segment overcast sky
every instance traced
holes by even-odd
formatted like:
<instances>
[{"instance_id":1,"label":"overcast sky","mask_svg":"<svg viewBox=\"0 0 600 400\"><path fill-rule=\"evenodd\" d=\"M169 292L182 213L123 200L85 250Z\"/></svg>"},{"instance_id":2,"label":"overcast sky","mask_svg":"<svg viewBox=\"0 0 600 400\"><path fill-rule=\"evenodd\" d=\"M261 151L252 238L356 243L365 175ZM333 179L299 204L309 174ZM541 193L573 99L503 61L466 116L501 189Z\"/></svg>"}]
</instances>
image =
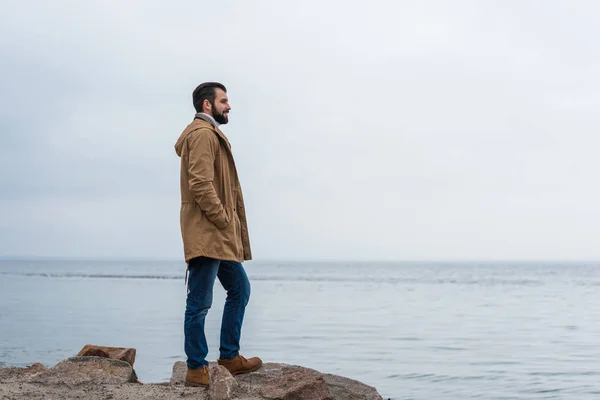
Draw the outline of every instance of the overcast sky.
<instances>
[{"instance_id":1,"label":"overcast sky","mask_svg":"<svg viewBox=\"0 0 600 400\"><path fill-rule=\"evenodd\" d=\"M4 1L0 18L0 256L125 257L179 259L183 257L179 223L179 160L172 145L194 115L190 92L202 81L220 81L227 86L232 108L229 124L223 128L232 145L245 195L254 259L338 259L343 260L488 259L600 259L600 73L599 26L600 2L592 1L325 0L283 1Z\"/></svg>"}]
</instances>

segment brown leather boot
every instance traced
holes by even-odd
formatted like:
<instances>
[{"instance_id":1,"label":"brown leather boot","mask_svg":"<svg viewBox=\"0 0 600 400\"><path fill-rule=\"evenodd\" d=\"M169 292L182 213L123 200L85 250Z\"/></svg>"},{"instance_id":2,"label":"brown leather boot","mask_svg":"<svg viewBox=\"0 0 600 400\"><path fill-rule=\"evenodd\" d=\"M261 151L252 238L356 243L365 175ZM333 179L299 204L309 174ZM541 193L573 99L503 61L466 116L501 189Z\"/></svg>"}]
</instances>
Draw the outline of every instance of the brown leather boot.
<instances>
[{"instance_id":1,"label":"brown leather boot","mask_svg":"<svg viewBox=\"0 0 600 400\"><path fill-rule=\"evenodd\" d=\"M209 369L206 365L202 367L197 369L190 370L188 367L185 380L185 386L209 386Z\"/></svg>"},{"instance_id":2,"label":"brown leather boot","mask_svg":"<svg viewBox=\"0 0 600 400\"><path fill-rule=\"evenodd\" d=\"M262 365L262 360L257 357L247 359L240 355L230 360L222 359L217 360L218 364L224 366L232 375L236 375L241 374L252 372L258 370Z\"/></svg>"}]
</instances>

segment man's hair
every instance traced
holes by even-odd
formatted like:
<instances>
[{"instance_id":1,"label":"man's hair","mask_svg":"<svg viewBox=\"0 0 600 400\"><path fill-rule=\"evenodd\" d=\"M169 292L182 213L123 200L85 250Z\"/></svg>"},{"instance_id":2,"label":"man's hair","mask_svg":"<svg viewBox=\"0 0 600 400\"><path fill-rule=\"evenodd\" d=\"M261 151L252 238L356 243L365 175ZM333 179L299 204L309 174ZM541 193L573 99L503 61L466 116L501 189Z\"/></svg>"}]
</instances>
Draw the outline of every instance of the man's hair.
<instances>
[{"instance_id":1,"label":"man's hair","mask_svg":"<svg viewBox=\"0 0 600 400\"><path fill-rule=\"evenodd\" d=\"M206 82L199 85L193 92L193 104L195 109L197 113L203 112L203 106L204 100L208 100L214 107L214 101L216 96L215 89L218 88L226 92L227 91L224 85L220 83L216 82Z\"/></svg>"}]
</instances>

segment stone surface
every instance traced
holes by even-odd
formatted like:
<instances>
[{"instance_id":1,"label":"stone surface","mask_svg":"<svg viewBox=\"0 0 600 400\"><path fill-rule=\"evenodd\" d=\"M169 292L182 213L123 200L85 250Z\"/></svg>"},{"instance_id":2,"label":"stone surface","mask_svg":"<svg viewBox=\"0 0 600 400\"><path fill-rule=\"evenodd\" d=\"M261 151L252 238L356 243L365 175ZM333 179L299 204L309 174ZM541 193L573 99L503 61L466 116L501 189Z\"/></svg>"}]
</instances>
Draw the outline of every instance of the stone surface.
<instances>
[{"instance_id":1,"label":"stone surface","mask_svg":"<svg viewBox=\"0 0 600 400\"><path fill-rule=\"evenodd\" d=\"M136 355L136 349L134 348L112 347L87 344L80 350L76 357L92 356L97 357L107 358L124 361L128 363L133 367L135 361Z\"/></svg>"},{"instance_id":2,"label":"stone surface","mask_svg":"<svg viewBox=\"0 0 600 400\"><path fill-rule=\"evenodd\" d=\"M0 383L5 383L22 381L29 378L33 375L42 372L48 368L40 363L36 363L26 368L8 367L10 368L0 368Z\"/></svg>"},{"instance_id":3,"label":"stone surface","mask_svg":"<svg viewBox=\"0 0 600 400\"><path fill-rule=\"evenodd\" d=\"M218 365L210 369L209 399L212 400L230 400L233 396L234 390L237 386L237 381L225 367Z\"/></svg>"},{"instance_id":4,"label":"stone surface","mask_svg":"<svg viewBox=\"0 0 600 400\"><path fill-rule=\"evenodd\" d=\"M34 364L24 369L24 372L27 374L33 374L41 372L47 370L47 367L40 363L34 363Z\"/></svg>"},{"instance_id":5,"label":"stone surface","mask_svg":"<svg viewBox=\"0 0 600 400\"><path fill-rule=\"evenodd\" d=\"M331 374L322 374L329 388L330 393L335 400L383 400L381 396L374 387L367 385L355 380L340 376Z\"/></svg>"},{"instance_id":6,"label":"stone surface","mask_svg":"<svg viewBox=\"0 0 600 400\"><path fill-rule=\"evenodd\" d=\"M160 399L180 399L185 398L205 400L227 399L236 400L301 400L382 400L375 389L354 380L334 375L324 374L311 369L283 364L266 363L258 371L233 377L223 368L210 362L212 388L198 387L186 387L182 385L187 368L185 362L177 362L173 367L173 375L170 382L154 384L142 384L130 383L135 378L133 369L129 364L123 361L100 357L76 357L62 361L48 370L42 364L36 364L26 368L0 368L0 399L20 400L25 399L84 399L88 400L123 399L133 400Z\"/></svg>"},{"instance_id":7,"label":"stone surface","mask_svg":"<svg viewBox=\"0 0 600 400\"><path fill-rule=\"evenodd\" d=\"M90 383L97 385L123 384L129 382L135 382L136 378L132 368L130 364L124 361L98 357L74 357L62 361L53 367L32 376L28 382L52 385L62 384L71 385L78 385Z\"/></svg>"},{"instance_id":8,"label":"stone surface","mask_svg":"<svg viewBox=\"0 0 600 400\"><path fill-rule=\"evenodd\" d=\"M172 370L172 375L170 380L170 384L173 385L184 385L186 372L187 371L187 367L186 363L182 361L179 361L174 363Z\"/></svg>"},{"instance_id":9,"label":"stone surface","mask_svg":"<svg viewBox=\"0 0 600 400\"><path fill-rule=\"evenodd\" d=\"M314 394L307 395L306 399L319 398L331 398L337 400L383 400L376 389L355 380L331 374L323 374L314 370L297 366L275 363L264 363L262 368L257 371L248 374L238 375L235 378L239 386L234 390L234 398L255 399L276 398L287 399L303 398L303 392L312 390ZM183 384L186 368L185 362L176 362L174 366L171 381L172 385ZM319 377L321 376L329 392L325 392L323 383ZM211 366L216 366L216 363L210 363Z\"/></svg>"},{"instance_id":10,"label":"stone surface","mask_svg":"<svg viewBox=\"0 0 600 400\"><path fill-rule=\"evenodd\" d=\"M28 383L9 383L0 385L0 400L30 400L34 399L63 400L67 399L90 400L163 400L180 400L184 399L203 400L208 400L208 391L203 388L186 388L179 386L169 386L148 384L142 385L132 383L119 385L97 385L87 384L75 386L55 385L47 385Z\"/></svg>"},{"instance_id":11,"label":"stone surface","mask_svg":"<svg viewBox=\"0 0 600 400\"><path fill-rule=\"evenodd\" d=\"M332 400L328 387L322 375L316 371L301 367L289 366L285 366L275 375L271 376L260 390L260 395L267 399L296 400Z\"/></svg>"}]
</instances>

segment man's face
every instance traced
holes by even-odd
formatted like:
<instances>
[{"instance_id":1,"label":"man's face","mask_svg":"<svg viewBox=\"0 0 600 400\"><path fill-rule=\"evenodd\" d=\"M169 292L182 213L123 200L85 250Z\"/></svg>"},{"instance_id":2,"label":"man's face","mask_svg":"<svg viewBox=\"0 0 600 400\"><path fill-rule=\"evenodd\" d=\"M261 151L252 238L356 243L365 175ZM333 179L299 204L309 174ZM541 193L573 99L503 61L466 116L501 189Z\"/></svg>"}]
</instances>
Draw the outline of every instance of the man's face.
<instances>
[{"instance_id":1,"label":"man's face","mask_svg":"<svg viewBox=\"0 0 600 400\"><path fill-rule=\"evenodd\" d=\"M226 93L222 89L216 88L215 91L215 99L214 104L211 104L212 110L212 115L215 120L220 124L228 124L228 115L231 108L228 102L228 98Z\"/></svg>"}]
</instances>

